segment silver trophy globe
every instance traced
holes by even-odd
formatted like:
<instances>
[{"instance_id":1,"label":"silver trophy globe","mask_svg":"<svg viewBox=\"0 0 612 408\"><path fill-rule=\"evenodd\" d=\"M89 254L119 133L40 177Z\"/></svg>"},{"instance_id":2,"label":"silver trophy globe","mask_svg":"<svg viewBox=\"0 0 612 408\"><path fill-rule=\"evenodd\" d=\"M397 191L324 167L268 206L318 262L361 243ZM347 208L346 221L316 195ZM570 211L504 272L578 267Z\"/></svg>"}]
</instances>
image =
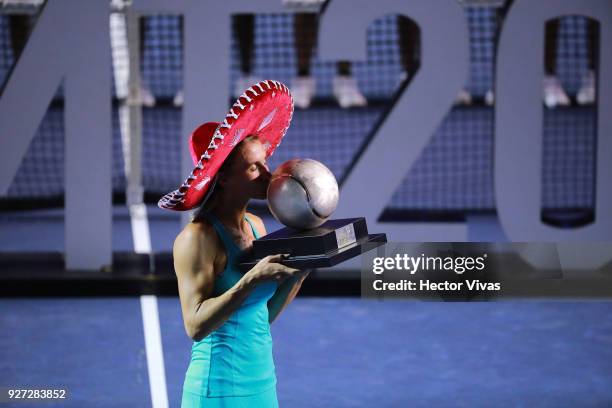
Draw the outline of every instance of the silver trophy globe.
<instances>
[{"instance_id":1,"label":"silver trophy globe","mask_svg":"<svg viewBox=\"0 0 612 408\"><path fill-rule=\"evenodd\" d=\"M267 191L268 206L273 216L280 222L289 227L300 230L316 228L325 222L337 207L339 194L337 182L333 174L326 166L319 162L311 159L293 159L284 163L274 171Z\"/></svg>"}]
</instances>

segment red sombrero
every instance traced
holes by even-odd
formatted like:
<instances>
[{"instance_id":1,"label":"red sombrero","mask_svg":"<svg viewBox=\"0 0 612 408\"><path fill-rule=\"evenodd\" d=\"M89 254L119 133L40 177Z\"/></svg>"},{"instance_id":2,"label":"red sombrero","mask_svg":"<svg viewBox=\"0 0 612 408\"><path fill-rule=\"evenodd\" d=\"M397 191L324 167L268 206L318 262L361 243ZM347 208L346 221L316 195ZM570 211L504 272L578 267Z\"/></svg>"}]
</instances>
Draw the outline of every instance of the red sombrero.
<instances>
[{"instance_id":1,"label":"red sombrero","mask_svg":"<svg viewBox=\"0 0 612 408\"><path fill-rule=\"evenodd\" d=\"M251 86L235 102L222 123L210 122L201 125L190 135L189 146L195 168L179 188L163 196L158 203L159 208L181 211L190 210L200 205L210 191L213 179L233 148L248 135L257 134L264 145L268 157L272 154L280 142L289 126L293 112L293 102L289 89L283 84L277 81L265 80Z\"/></svg>"}]
</instances>

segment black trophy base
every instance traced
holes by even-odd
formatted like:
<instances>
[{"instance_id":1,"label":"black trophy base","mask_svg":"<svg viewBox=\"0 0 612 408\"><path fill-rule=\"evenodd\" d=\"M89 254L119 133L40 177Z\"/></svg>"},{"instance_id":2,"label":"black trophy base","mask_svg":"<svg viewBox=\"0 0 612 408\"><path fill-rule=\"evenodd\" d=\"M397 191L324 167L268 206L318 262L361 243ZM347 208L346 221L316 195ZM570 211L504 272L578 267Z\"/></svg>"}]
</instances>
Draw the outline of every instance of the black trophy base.
<instances>
[{"instance_id":1,"label":"black trophy base","mask_svg":"<svg viewBox=\"0 0 612 408\"><path fill-rule=\"evenodd\" d=\"M286 227L254 241L252 251L244 255L242 259L238 264L238 268L243 271L248 271L260 260L268 255L281 254L289 254L289 257L281 261L285 265L299 269L307 269L331 267L361 254L387 242L386 234L369 234L364 217L347 219L329 220L319 227L314 229L299 231Z\"/></svg>"}]
</instances>

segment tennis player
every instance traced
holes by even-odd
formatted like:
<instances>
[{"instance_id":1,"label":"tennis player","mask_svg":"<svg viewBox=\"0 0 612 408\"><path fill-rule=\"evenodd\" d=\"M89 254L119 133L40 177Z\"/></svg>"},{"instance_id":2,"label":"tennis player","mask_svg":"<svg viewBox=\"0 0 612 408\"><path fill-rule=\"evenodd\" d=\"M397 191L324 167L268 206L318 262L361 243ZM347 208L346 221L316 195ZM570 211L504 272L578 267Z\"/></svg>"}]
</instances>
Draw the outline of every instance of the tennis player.
<instances>
[{"instance_id":1,"label":"tennis player","mask_svg":"<svg viewBox=\"0 0 612 408\"><path fill-rule=\"evenodd\" d=\"M235 264L240 252L251 247L252 241L267 233L262 220L246 210L250 199L265 199L270 176L266 160L275 150L289 126L293 111L293 101L286 86L276 81L262 81L248 88L238 99L222 123L206 123L197 128L190 137L190 149L195 165L194 170L179 188L163 197L158 204L162 208L183 211L197 208L194 218L178 235L174 244L173 252L184 324L187 333L194 341L183 387L182 407L278 407L270 324L295 297L308 273L282 265L282 255L270 256L262 260L246 273L240 273Z\"/></svg>"}]
</instances>

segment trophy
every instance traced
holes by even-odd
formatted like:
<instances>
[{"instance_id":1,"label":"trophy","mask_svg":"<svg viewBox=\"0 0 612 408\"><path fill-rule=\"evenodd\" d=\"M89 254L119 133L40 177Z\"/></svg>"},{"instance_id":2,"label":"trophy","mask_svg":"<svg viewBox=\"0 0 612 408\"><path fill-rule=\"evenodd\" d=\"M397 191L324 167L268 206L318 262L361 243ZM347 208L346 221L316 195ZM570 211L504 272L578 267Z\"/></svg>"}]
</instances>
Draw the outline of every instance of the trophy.
<instances>
[{"instance_id":1,"label":"trophy","mask_svg":"<svg viewBox=\"0 0 612 408\"><path fill-rule=\"evenodd\" d=\"M339 195L337 182L332 172L320 162L309 159L293 159L284 163L274 171L268 189L268 205L273 216L286 227L253 241L253 249L243 257L238 266L242 270L246 271L253 267L259 260L269 255L280 254L289 254L288 258L283 259L282 263L293 268L302 269L331 267L387 242L386 233L369 234L365 218L328 219L336 208Z\"/></svg>"}]
</instances>

